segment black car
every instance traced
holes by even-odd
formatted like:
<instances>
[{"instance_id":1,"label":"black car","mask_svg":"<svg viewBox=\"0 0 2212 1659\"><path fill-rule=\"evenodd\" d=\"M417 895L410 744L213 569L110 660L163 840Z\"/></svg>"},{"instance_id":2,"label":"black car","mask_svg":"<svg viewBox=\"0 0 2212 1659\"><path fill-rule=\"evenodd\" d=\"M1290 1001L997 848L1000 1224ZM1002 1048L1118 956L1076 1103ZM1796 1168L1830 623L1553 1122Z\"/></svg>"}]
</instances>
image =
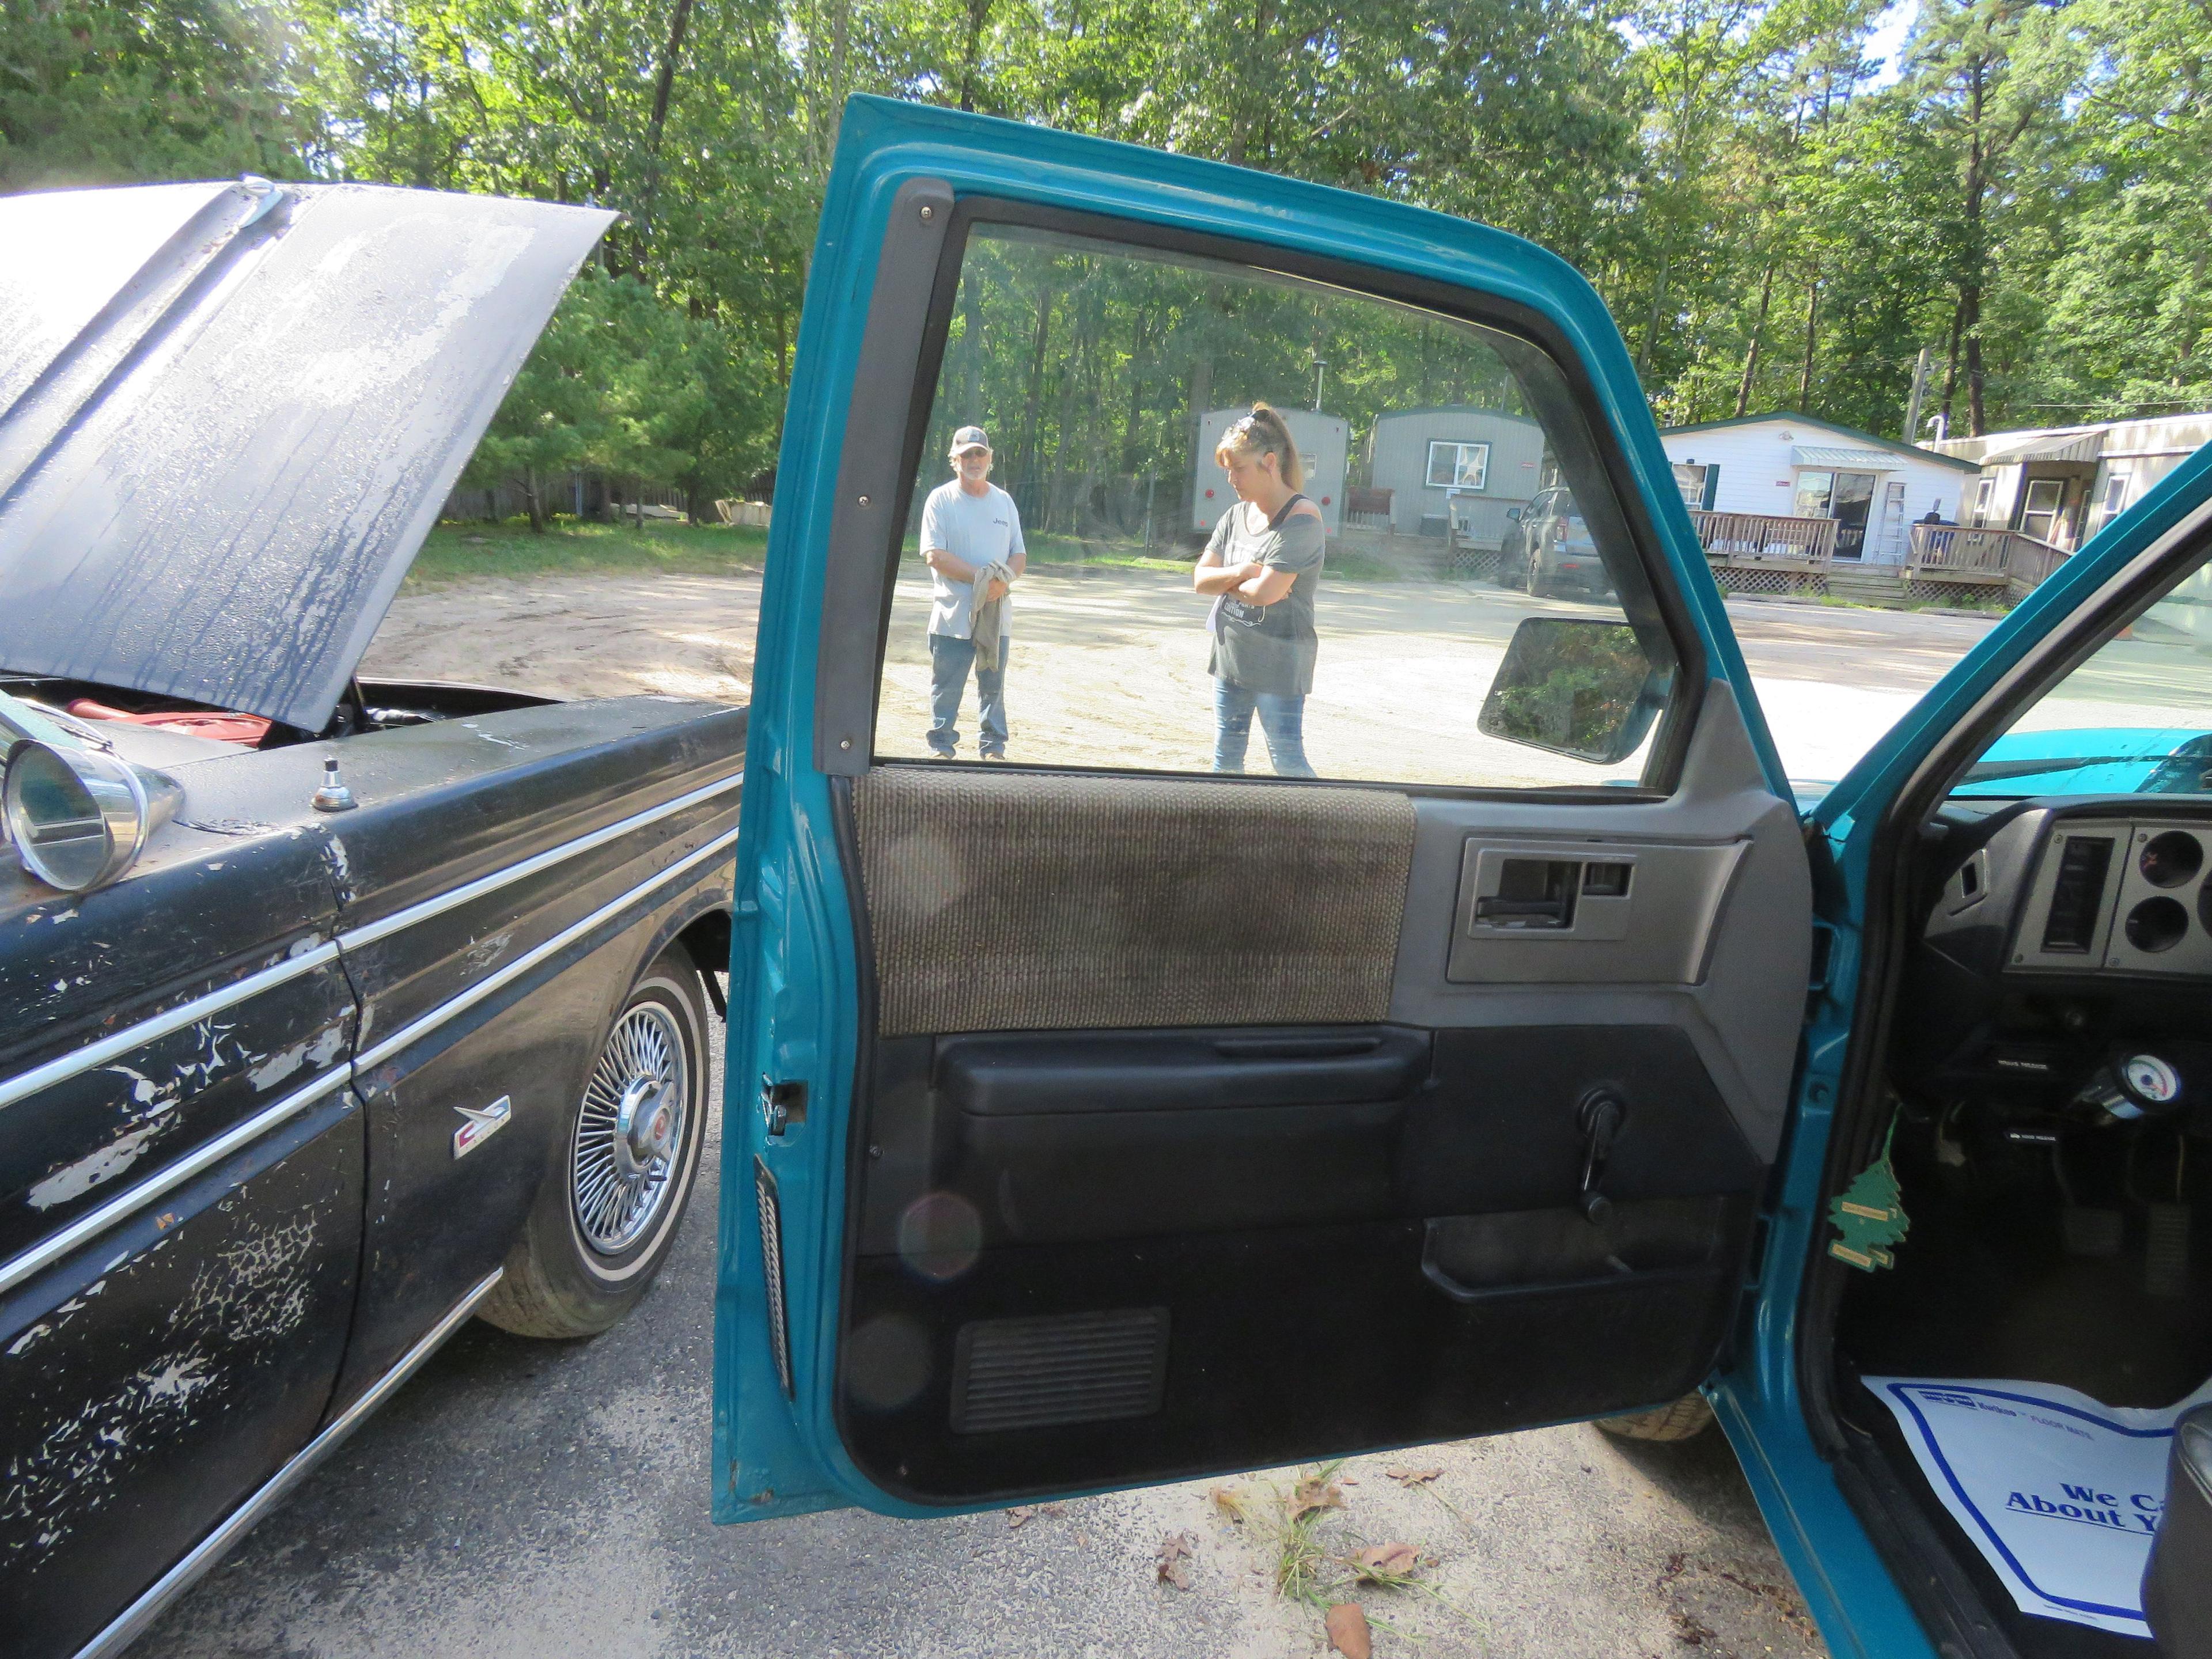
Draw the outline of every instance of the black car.
<instances>
[{"instance_id":1,"label":"black car","mask_svg":"<svg viewBox=\"0 0 2212 1659\"><path fill-rule=\"evenodd\" d=\"M561 702L505 689L361 678L356 665L405 570L523 357L610 216L594 210L350 186L249 181L18 197L0 210L0 720L7 728L0 911L0 1648L18 1659L116 1652L471 1315L530 1335L577 1336L607 1328L636 1300L667 1253L698 1167L708 1110L710 1013L729 955L732 861L747 717L741 708L660 696Z\"/></svg>"}]
</instances>

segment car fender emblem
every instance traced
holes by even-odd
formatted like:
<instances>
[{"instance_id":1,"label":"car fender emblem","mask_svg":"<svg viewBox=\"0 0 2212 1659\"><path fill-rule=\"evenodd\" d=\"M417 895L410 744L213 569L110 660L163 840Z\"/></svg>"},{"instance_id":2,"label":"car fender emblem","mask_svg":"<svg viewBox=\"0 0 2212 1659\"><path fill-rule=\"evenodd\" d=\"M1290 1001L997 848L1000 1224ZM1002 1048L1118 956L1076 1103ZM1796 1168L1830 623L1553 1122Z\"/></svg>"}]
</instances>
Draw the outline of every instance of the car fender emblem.
<instances>
[{"instance_id":1,"label":"car fender emblem","mask_svg":"<svg viewBox=\"0 0 2212 1659\"><path fill-rule=\"evenodd\" d=\"M507 1123L512 1116L511 1097L502 1096L483 1109L455 1108L466 1121L453 1133L453 1154L455 1159L462 1158Z\"/></svg>"}]
</instances>

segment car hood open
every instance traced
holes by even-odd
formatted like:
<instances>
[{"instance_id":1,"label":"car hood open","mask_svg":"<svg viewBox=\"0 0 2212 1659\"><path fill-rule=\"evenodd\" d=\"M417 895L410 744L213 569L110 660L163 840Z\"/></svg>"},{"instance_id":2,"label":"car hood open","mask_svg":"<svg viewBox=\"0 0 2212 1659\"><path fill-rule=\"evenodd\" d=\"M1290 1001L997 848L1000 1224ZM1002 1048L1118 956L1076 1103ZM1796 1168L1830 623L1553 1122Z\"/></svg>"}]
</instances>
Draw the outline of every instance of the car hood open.
<instances>
[{"instance_id":1,"label":"car hood open","mask_svg":"<svg viewBox=\"0 0 2212 1659\"><path fill-rule=\"evenodd\" d=\"M319 730L325 724L444 501L568 283L614 216L596 209L350 185L297 185L250 180L34 194L0 203L0 668L156 693Z\"/></svg>"}]
</instances>

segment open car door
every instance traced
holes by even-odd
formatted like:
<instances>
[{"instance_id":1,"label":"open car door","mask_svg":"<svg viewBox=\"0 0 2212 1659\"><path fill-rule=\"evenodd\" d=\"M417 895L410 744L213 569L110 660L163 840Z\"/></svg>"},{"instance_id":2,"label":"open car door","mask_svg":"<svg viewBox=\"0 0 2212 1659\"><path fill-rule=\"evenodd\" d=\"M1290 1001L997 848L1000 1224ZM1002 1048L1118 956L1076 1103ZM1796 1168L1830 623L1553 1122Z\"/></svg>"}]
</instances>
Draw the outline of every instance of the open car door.
<instances>
[{"instance_id":1,"label":"open car door","mask_svg":"<svg viewBox=\"0 0 2212 1659\"><path fill-rule=\"evenodd\" d=\"M1618 335L1595 294L1562 261L1504 234L1429 212L1222 166L942 111L859 99L848 106L806 297L766 579L743 810L718 1309L715 1514L726 1522L849 1504L915 1515L1529 1426L1655 1405L1697 1387L1723 1352L1783 1129L1811 959L1811 883L1799 825L1714 586ZM1217 448L1257 400L1287 408L1304 495L1326 551L1233 503ZM969 552L1017 554L997 672L977 653L974 592L923 558L957 517ZM966 426L989 434L992 488L955 481L947 453Z\"/></svg>"}]
</instances>

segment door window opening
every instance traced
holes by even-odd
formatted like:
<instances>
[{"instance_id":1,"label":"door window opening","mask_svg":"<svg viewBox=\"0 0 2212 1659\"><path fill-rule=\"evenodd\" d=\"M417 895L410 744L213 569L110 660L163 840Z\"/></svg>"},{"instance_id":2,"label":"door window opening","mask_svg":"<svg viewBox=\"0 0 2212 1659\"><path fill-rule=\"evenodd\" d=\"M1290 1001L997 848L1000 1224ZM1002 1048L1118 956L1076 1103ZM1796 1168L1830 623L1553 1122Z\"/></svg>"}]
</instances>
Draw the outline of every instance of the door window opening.
<instances>
[{"instance_id":1,"label":"door window opening","mask_svg":"<svg viewBox=\"0 0 2212 1659\"><path fill-rule=\"evenodd\" d=\"M876 759L969 758L1090 769L1263 775L1421 786L1514 788L1645 782L1677 660L1594 441L1557 364L1525 339L1485 325L1264 268L988 220L969 229L950 299L897 567L878 687ZM1650 672L1625 700L1587 685L1587 665L1559 658L1553 684L1497 685L1510 641L1533 611L1616 623ZM1608 742L1535 741L1553 728L1612 732ZM1332 364L1322 409L1310 409L1316 356ZM1389 508L1346 514L1351 485Z\"/></svg>"}]
</instances>

